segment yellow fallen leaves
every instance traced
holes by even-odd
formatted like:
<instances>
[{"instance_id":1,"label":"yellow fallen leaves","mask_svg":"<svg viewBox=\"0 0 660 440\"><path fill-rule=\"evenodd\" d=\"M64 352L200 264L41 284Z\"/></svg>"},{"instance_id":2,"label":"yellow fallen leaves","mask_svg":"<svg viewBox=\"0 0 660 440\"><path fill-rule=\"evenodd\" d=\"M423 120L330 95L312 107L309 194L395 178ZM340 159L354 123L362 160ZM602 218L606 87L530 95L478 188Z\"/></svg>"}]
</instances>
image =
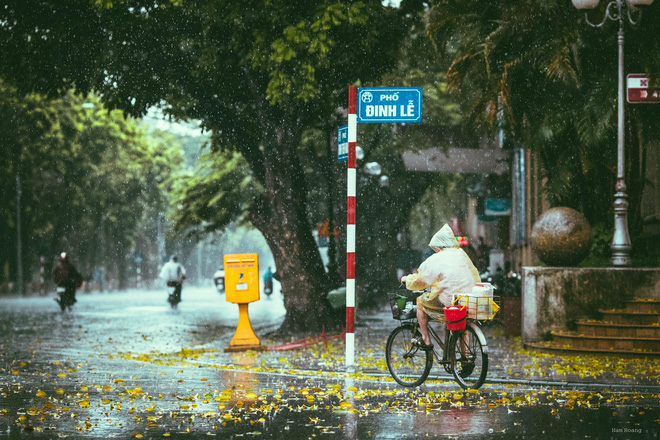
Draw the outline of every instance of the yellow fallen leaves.
<instances>
[{"instance_id":1,"label":"yellow fallen leaves","mask_svg":"<svg viewBox=\"0 0 660 440\"><path fill-rule=\"evenodd\" d=\"M141 387L137 387L133 389L125 389L124 391L128 394L132 396L140 396L144 394L144 393Z\"/></svg>"},{"instance_id":2,"label":"yellow fallen leaves","mask_svg":"<svg viewBox=\"0 0 660 440\"><path fill-rule=\"evenodd\" d=\"M36 394L37 397L39 398L43 398L47 397L47 393L41 390L38 390Z\"/></svg>"}]
</instances>

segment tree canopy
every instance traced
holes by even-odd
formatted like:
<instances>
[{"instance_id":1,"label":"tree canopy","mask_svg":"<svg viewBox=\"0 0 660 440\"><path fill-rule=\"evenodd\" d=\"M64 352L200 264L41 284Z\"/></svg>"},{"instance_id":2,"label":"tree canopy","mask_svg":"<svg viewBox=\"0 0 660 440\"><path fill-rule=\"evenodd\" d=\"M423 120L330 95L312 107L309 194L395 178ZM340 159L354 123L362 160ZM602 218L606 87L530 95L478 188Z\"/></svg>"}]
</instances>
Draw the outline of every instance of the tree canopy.
<instances>
[{"instance_id":1,"label":"tree canopy","mask_svg":"<svg viewBox=\"0 0 660 440\"><path fill-rule=\"evenodd\" d=\"M166 186L181 158L180 153L174 146L147 139L132 119L126 120L121 112L108 112L95 96L79 96L69 92L59 99L52 100L36 94L23 95L7 85L0 85L0 112L3 116L0 142L6 154L6 171L0 178L0 186L5 202L0 208L0 218L3 234L1 238L3 249L16 249L17 221L21 222L24 267L35 271L40 256L49 257L67 249L88 278L96 267L105 266L120 282L120 288L126 281L126 256L138 241L150 239L141 235L144 222L164 214L168 203L161 189ZM6 269L15 267L14 253L4 252L0 265ZM16 192L20 192L20 211L17 206ZM49 258L45 265L49 268L52 262Z\"/></svg>"},{"instance_id":2,"label":"tree canopy","mask_svg":"<svg viewBox=\"0 0 660 440\"><path fill-rule=\"evenodd\" d=\"M616 172L617 24L610 21L602 28L594 29L586 24L583 15L568 2L543 0L520 2L459 1L439 0L430 11L428 31L442 55L453 61L448 71L449 86L457 93L471 117L472 124L480 129L504 128L508 145L534 149L541 159L547 183L544 188L552 203L582 210L592 225L612 224L612 197ZM657 134L659 108L651 106L636 107L627 105L627 180L630 199L630 225L633 236L641 232L640 203L645 183L643 173L645 149ZM625 26L625 72L645 73L657 77L660 70L660 42L657 38L660 8L655 5L643 11L643 18L638 27ZM601 22L606 2L601 2L603 7L589 13L590 21Z\"/></svg>"},{"instance_id":3,"label":"tree canopy","mask_svg":"<svg viewBox=\"0 0 660 440\"><path fill-rule=\"evenodd\" d=\"M24 91L35 89L53 95L70 86L83 93L95 89L108 107L121 109L130 115L143 115L151 105L163 105L167 114L181 119L196 118L213 133L212 149L228 160L220 165L245 164L250 173L227 175L251 180L259 190L240 193L241 201L251 197L247 219L263 233L273 252L281 279L288 313L285 325L291 328L319 327L327 318L327 304L322 299L329 285L312 235L306 201L308 187L301 162L301 140L305 130L331 119L338 108L345 106L348 85L376 81L394 65L417 2L405 1L400 8L386 7L378 0L333 2L329 1L226 1L192 0L178 3L56 1L45 4L36 0L24 3L12 2L0 13L5 44L0 45L0 57L4 62L0 75ZM209 191L203 187L191 188L179 213L201 220L204 212L223 213L223 198L212 194L201 211L186 203L196 203L195 191ZM224 210L231 215L214 219L217 225L231 220L242 212ZM222 171L207 169L210 176Z\"/></svg>"}]
</instances>

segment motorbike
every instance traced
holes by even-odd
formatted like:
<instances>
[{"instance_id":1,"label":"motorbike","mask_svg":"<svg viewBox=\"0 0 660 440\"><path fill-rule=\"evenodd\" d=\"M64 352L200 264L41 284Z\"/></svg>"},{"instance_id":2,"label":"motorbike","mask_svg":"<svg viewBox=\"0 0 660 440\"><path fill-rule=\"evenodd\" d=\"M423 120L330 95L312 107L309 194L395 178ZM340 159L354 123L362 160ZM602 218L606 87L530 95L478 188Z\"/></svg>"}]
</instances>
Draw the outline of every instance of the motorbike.
<instances>
[{"instance_id":1,"label":"motorbike","mask_svg":"<svg viewBox=\"0 0 660 440\"><path fill-rule=\"evenodd\" d=\"M221 294L224 293L225 288L224 286L224 282L225 274L223 270L218 270L214 275L214 284L216 288L217 293Z\"/></svg>"},{"instance_id":2,"label":"motorbike","mask_svg":"<svg viewBox=\"0 0 660 440\"><path fill-rule=\"evenodd\" d=\"M178 305L181 301L181 296L182 284L174 281L169 281L167 284L168 301L170 305L173 309L176 309Z\"/></svg>"},{"instance_id":3,"label":"motorbike","mask_svg":"<svg viewBox=\"0 0 660 440\"><path fill-rule=\"evenodd\" d=\"M270 296L272 294L273 290L273 284L272 280L268 281L264 281L264 293L268 296Z\"/></svg>"},{"instance_id":4,"label":"motorbike","mask_svg":"<svg viewBox=\"0 0 660 440\"><path fill-rule=\"evenodd\" d=\"M492 284L498 291L498 295L509 297L521 297L522 287L521 288L522 280L521 275L515 272L506 273L498 267L494 274L487 272L481 274L481 278L482 282L487 282Z\"/></svg>"},{"instance_id":5,"label":"motorbike","mask_svg":"<svg viewBox=\"0 0 660 440\"><path fill-rule=\"evenodd\" d=\"M71 310L76 301L75 294L75 288L57 287L56 292L59 297L54 299L59 305L62 312L64 312L67 308Z\"/></svg>"}]
</instances>

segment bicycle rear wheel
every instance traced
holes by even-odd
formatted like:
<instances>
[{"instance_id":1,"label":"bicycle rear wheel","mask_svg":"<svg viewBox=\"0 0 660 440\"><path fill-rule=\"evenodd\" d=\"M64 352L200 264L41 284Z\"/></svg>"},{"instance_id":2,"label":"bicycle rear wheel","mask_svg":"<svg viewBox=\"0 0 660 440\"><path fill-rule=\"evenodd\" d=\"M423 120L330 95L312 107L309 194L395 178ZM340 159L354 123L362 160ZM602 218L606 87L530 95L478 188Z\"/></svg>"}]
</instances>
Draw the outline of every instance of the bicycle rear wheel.
<instances>
[{"instance_id":1,"label":"bicycle rear wheel","mask_svg":"<svg viewBox=\"0 0 660 440\"><path fill-rule=\"evenodd\" d=\"M386 346L386 360L389 371L396 382L403 386L414 387L422 384L427 378L431 370L433 361L433 356L432 351L428 351L412 346L411 341L414 337L421 335L413 323L406 323L393 330L388 339Z\"/></svg>"},{"instance_id":2,"label":"bicycle rear wheel","mask_svg":"<svg viewBox=\"0 0 660 440\"><path fill-rule=\"evenodd\" d=\"M454 378L463 389L478 389L484 382L486 378L488 367L488 355L481 342L476 330L472 327L468 325L465 330L453 332L450 340L448 352L453 371Z\"/></svg>"}]
</instances>

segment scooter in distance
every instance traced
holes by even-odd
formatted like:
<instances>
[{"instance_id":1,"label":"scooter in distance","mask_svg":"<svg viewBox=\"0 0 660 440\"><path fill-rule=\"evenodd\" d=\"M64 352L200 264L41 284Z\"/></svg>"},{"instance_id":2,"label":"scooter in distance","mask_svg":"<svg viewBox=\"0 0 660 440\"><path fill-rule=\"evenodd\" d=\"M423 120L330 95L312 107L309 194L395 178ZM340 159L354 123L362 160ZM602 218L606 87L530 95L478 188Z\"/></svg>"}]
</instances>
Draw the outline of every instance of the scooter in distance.
<instances>
[{"instance_id":1,"label":"scooter in distance","mask_svg":"<svg viewBox=\"0 0 660 440\"><path fill-rule=\"evenodd\" d=\"M264 281L264 293L268 296L270 296L272 294L273 290L273 281L271 280L269 281Z\"/></svg>"},{"instance_id":2,"label":"scooter in distance","mask_svg":"<svg viewBox=\"0 0 660 440\"><path fill-rule=\"evenodd\" d=\"M59 297L54 299L59 305L62 312L64 312L66 309L71 310L76 301L75 294L75 288L58 287L56 288L56 292Z\"/></svg>"},{"instance_id":3,"label":"scooter in distance","mask_svg":"<svg viewBox=\"0 0 660 440\"><path fill-rule=\"evenodd\" d=\"M172 309L176 309L178 305L181 301L181 297L182 283L171 281L167 283L168 301Z\"/></svg>"},{"instance_id":4,"label":"scooter in distance","mask_svg":"<svg viewBox=\"0 0 660 440\"><path fill-rule=\"evenodd\" d=\"M224 270L220 269L214 273L214 283L217 293L222 294L223 294L225 290L224 283L225 278L225 274Z\"/></svg>"}]
</instances>

